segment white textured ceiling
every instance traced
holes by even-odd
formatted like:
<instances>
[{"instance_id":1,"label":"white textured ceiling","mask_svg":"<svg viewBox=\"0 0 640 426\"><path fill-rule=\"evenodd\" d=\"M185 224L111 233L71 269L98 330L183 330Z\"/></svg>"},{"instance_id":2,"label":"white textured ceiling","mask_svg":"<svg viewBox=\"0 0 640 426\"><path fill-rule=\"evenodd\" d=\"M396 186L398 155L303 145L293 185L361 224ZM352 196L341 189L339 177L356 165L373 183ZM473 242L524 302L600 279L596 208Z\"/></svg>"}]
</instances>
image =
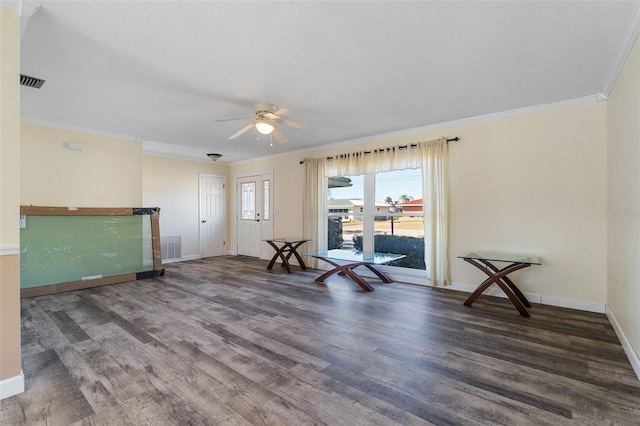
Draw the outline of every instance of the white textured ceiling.
<instances>
[{"instance_id":1,"label":"white textured ceiling","mask_svg":"<svg viewBox=\"0 0 640 426\"><path fill-rule=\"evenodd\" d=\"M216 151L232 162L488 114L602 93L637 2L621 1L563 2L559 1L479 2L187 2L41 1L41 7L30 19L21 43L21 73L47 80L41 90L21 87L22 117L130 136L145 141L145 147L194 156ZM285 118L315 125L319 129L314 133L284 127L289 143L270 146L268 136L257 142L253 130L234 140L226 139L247 123L240 122L212 123L218 119L252 116L254 102L271 102L285 109Z\"/></svg>"}]
</instances>

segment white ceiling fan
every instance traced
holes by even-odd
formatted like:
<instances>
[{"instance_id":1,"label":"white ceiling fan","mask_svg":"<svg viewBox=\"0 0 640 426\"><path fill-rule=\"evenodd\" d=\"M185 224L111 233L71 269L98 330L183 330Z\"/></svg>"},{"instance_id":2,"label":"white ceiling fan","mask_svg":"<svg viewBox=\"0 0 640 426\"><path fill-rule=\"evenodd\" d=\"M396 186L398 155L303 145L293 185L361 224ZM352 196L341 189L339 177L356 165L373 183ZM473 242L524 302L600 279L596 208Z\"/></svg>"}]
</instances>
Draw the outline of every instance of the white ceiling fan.
<instances>
[{"instance_id":1,"label":"white ceiling fan","mask_svg":"<svg viewBox=\"0 0 640 426\"><path fill-rule=\"evenodd\" d=\"M308 131L316 131L315 127L310 125L282 118L276 114L277 109L276 105L269 103L254 103L255 117L251 117L217 120L213 122L221 122L239 120L252 120L252 122L240 130L229 137L229 139L234 139L255 127L258 132L264 135L273 135L279 143L286 143L289 139L276 125L284 125Z\"/></svg>"}]
</instances>

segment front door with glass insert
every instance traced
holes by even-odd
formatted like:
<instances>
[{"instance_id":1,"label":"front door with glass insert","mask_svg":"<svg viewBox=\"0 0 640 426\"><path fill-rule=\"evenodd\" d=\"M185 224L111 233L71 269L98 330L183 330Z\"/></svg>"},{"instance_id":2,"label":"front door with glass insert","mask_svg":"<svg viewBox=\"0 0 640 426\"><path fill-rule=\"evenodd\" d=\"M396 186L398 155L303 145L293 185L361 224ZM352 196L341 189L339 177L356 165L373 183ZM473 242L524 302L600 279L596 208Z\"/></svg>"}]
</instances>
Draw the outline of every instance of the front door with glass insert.
<instances>
[{"instance_id":1,"label":"front door with glass insert","mask_svg":"<svg viewBox=\"0 0 640 426\"><path fill-rule=\"evenodd\" d=\"M262 179L260 175L239 178L237 182L238 218L237 251L239 255L261 257L261 243L262 237L261 218L263 199L263 186Z\"/></svg>"}]
</instances>

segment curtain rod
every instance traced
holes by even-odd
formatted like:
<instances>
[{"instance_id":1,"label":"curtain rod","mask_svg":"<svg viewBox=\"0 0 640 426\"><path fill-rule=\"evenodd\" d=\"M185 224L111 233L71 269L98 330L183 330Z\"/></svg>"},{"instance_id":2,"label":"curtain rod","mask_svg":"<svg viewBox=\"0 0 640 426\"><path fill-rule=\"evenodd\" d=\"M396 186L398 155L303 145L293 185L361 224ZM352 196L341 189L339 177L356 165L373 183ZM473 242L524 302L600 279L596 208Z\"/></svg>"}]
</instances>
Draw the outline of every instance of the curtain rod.
<instances>
[{"instance_id":1,"label":"curtain rod","mask_svg":"<svg viewBox=\"0 0 640 426\"><path fill-rule=\"evenodd\" d=\"M409 144L411 145L406 145L398 146L397 148L401 150L402 149L406 149L410 147L413 148L418 146L418 144ZM460 139L459 137L455 137L446 140L447 144L449 142L459 141ZM392 148L386 147L388 148L382 148L374 150L375 151L388 151L396 148ZM364 154L368 154L372 153L372 151L363 151ZM328 157L325 159L330 160L331 160L335 157ZM304 164L304 160L302 160L298 163L303 164Z\"/></svg>"}]
</instances>

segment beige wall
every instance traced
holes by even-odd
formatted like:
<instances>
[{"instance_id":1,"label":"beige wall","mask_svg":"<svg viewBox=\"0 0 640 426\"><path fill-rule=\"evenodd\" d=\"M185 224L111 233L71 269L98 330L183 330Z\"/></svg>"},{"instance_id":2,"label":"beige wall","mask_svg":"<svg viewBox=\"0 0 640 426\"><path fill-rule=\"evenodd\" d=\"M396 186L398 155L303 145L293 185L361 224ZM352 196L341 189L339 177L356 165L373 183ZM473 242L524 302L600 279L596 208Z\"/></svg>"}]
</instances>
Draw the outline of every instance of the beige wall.
<instances>
[{"instance_id":1,"label":"beige wall","mask_svg":"<svg viewBox=\"0 0 640 426\"><path fill-rule=\"evenodd\" d=\"M13 378L21 374L21 356L20 311L20 261L19 255L1 255L0 260L0 353L0 382L3 380ZM6 396L4 391L0 388L0 395Z\"/></svg>"},{"instance_id":2,"label":"beige wall","mask_svg":"<svg viewBox=\"0 0 640 426\"><path fill-rule=\"evenodd\" d=\"M142 205L142 144L133 141L38 125L23 123L21 139L21 204L29 205L91 207L137 207ZM84 147L84 151L75 151L65 148L65 142L81 143Z\"/></svg>"},{"instance_id":3,"label":"beige wall","mask_svg":"<svg viewBox=\"0 0 640 426\"><path fill-rule=\"evenodd\" d=\"M20 391L22 386L20 354L20 312L19 289L20 285L19 270L19 235L18 220L20 197L19 189L20 175L19 169L20 143L20 115L19 81L20 53L19 49L20 37L20 20L18 14L0 6L0 397L4 397Z\"/></svg>"},{"instance_id":4,"label":"beige wall","mask_svg":"<svg viewBox=\"0 0 640 426\"><path fill-rule=\"evenodd\" d=\"M452 278L456 284L475 285L484 279L481 273L454 256L466 250L481 249L536 254L542 257L544 265L515 273L514 277L526 293L541 294L543 303L578 306L588 309L602 309L606 301L606 124L606 105L601 102L456 127L412 136L397 137L349 147L263 159L232 165L230 171L231 180L238 175L274 170L274 214L274 236L302 234L302 193L303 167L298 162L304 157L317 157L352 150L390 146L434 139L444 135L461 137L461 141L450 144L452 189ZM236 240L233 220L230 226L232 242Z\"/></svg>"},{"instance_id":5,"label":"beige wall","mask_svg":"<svg viewBox=\"0 0 640 426\"><path fill-rule=\"evenodd\" d=\"M0 75L0 112L1 116L0 137L1 146L0 167L0 195L2 203L0 209L0 244L5 245L19 245L19 229L16 225L16 215L19 207L15 205L15 201L20 199L19 173L20 143L20 103L19 70L19 18L16 13L0 6L1 20L0 58L1 62ZM18 41L13 40L15 30L17 32Z\"/></svg>"},{"instance_id":6,"label":"beige wall","mask_svg":"<svg viewBox=\"0 0 640 426\"><path fill-rule=\"evenodd\" d=\"M448 132L463 138L461 142L451 146L452 192L452 256L476 247L492 250L535 254L542 257L543 266L530 268L514 274L524 291L543 296L543 303L564 305L562 299L568 299L602 306L606 303L606 179L606 104L600 103L561 109L467 126ZM485 279L479 271L456 259L453 263L453 278L455 282L469 284Z\"/></svg>"},{"instance_id":7,"label":"beige wall","mask_svg":"<svg viewBox=\"0 0 640 426\"><path fill-rule=\"evenodd\" d=\"M160 235L182 235L182 257L196 257L200 254L199 231L199 174L206 174L224 176L228 181L228 166L218 163L206 163L181 160L145 155L143 159L143 200L145 207L161 207L160 220Z\"/></svg>"},{"instance_id":8,"label":"beige wall","mask_svg":"<svg viewBox=\"0 0 640 426\"><path fill-rule=\"evenodd\" d=\"M640 120L640 45L637 41L622 70L609 97L608 107L608 207L611 215L608 219L608 290L607 302L622 331L632 346L637 358L640 353Z\"/></svg>"}]
</instances>

